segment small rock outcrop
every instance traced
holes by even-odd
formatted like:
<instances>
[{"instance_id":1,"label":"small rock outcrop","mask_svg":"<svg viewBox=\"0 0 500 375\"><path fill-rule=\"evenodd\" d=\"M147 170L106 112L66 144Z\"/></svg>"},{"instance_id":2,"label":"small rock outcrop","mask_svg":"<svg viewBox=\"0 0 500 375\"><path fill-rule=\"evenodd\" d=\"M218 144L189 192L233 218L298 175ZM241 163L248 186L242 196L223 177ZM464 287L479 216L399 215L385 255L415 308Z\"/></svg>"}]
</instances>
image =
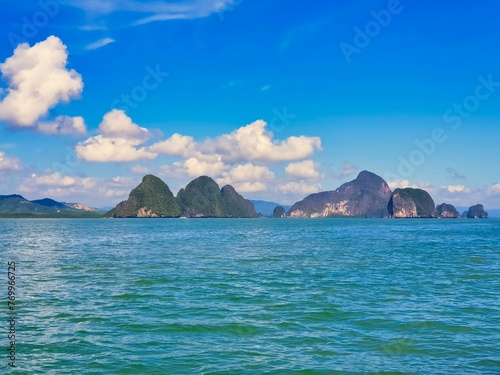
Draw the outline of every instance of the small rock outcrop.
<instances>
[{"instance_id":1,"label":"small rock outcrop","mask_svg":"<svg viewBox=\"0 0 500 375\"><path fill-rule=\"evenodd\" d=\"M274 210L272 216L274 218L282 218L286 216L286 212L285 208L281 206L277 206Z\"/></svg>"},{"instance_id":2,"label":"small rock outcrop","mask_svg":"<svg viewBox=\"0 0 500 375\"><path fill-rule=\"evenodd\" d=\"M391 196L388 206L389 216L396 218L431 218L434 216L435 204L429 193L422 189L406 188L404 189L396 189Z\"/></svg>"},{"instance_id":3,"label":"small rock outcrop","mask_svg":"<svg viewBox=\"0 0 500 375\"><path fill-rule=\"evenodd\" d=\"M479 204L474 206L470 207L467 213L467 218L484 219L488 218L488 214L485 210L483 205Z\"/></svg>"},{"instance_id":4,"label":"small rock outcrop","mask_svg":"<svg viewBox=\"0 0 500 375\"><path fill-rule=\"evenodd\" d=\"M461 216L454 206L450 204L442 203L444 204L439 205L436 207L434 216L438 218L461 218Z\"/></svg>"},{"instance_id":5,"label":"small rock outcrop","mask_svg":"<svg viewBox=\"0 0 500 375\"><path fill-rule=\"evenodd\" d=\"M179 217L180 213L179 205L173 194L166 183L157 177L152 175L146 175L139 186L132 190L127 200L120 203L112 210L106 213L105 217L128 218L126 217L156 218Z\"/></svg>"},{"instance_id":6,"label":"small rock outcrop","mask_svg":"<svg viewBox=\"0 0 500 375\"><path fill-rule=\"evenodd\" d=\"M294 218L348 217L369 218L382 218L387 216L387 205L392 193L388 185L382 178L375 174L367 171L362 171L355 180L344 184L335 191L328 191L310 195L303 200L293 205L287 215Z\"/></svg>"}]
</instances>

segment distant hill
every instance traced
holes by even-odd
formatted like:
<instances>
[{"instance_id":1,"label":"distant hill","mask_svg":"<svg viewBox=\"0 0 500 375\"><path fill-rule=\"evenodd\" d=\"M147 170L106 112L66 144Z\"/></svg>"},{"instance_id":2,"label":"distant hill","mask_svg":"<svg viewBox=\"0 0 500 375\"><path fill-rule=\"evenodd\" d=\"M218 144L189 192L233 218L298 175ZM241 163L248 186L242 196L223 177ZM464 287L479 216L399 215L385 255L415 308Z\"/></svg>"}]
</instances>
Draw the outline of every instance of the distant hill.
<instances>
[{"instance_id":1,"label":"distant hill","mask_svg":"<svg viewBox=\"0 0 500 375\"><path fill-rule=\"evenodd\" d=\"M102 216L96 210L81 204L67 204L62 202L58 202L52 199L48 198L30 201L19 195L16 194L12 195L0 195L0 217L98 217ZM77 207L85 207L85 209L79 208Z\"/></svg>"},{"instance_id":2,"label":"distant hill","mask_svg":"<svg viewBox=\"0 0 500 375\"><path fill-rule=\"evenodd\" d=\"M250 202L252 202L254 206L256 211L264 216L272 216L275 208L279 206L283 207L287 212L291 207L290 205L285 205L273 202L266 201L260 200L250 200Z\"/></svg>"}]
</instances>

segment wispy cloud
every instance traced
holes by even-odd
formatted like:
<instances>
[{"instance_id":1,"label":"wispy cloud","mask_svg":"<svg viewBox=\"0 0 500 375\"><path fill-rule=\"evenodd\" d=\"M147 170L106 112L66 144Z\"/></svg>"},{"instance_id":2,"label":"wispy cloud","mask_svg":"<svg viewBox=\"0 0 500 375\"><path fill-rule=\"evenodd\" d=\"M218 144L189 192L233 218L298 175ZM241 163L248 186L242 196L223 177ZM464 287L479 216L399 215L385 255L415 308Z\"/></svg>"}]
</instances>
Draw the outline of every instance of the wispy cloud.
<instances>
[{"instance_id":1,"label":"wispy cloud","mask_svg":"<svg viewBox=\"0 0 500 375\"><path fill-rule=\"evenodd\" d=\"M185 19L194 19L207 17L212 14L221 12L232 6L238 0L194 0L172 1L160 1L146 2L134 0L66 0L69 5L82 9L94 15L107 15L117 12L123 12L149 14L148 16L140 18L131 24L134 25L140 25L156 21L161 21Z\"/></svg>"},{"instance_id":2,"label":"wispy cloud","mask_svg":"<svg viewBox=\"0 0 500 375\"><path fill-rule=\"evenodd\" d=\"M456 170L450 167L447 169L448 178L458 180L463 180L467 179L467 177Z\"/></svg>"},{"instance_id":3,"label":"wispy cloud","mask_svg":"<svg viewBox=\"0 0 500 375\"><path fill-rule=\"evenodd\" d=\"M115 42L115 40L111 38L107 37L106 37L90 44L85 47L86 50L94 50L100 48L101 48L107 45Z\"/></svg>"},{"instance_id":4,"label":"wispy cloud","mask_svg":"<svg viewBox=\"0 0 500 375\"><path fill-rule=\"evenodd\" d=\"M279 44L279 50L282 51L286 50L295 44L299 44L304 43L315 37L319 33L320 33L327 24L325 20L319 18L319 20L298 26L298 27L288 30L283 36Z\"/></svg>"}]
</instances>

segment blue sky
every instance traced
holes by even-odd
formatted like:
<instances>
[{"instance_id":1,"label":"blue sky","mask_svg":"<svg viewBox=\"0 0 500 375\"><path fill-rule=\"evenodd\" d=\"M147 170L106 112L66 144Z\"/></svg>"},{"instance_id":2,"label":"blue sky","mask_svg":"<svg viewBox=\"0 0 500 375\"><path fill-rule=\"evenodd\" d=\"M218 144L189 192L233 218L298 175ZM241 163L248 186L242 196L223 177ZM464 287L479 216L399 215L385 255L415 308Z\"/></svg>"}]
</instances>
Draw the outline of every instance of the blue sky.
<instances>
[{"instance_id":1,"label":"blue sky","mask_svg":"<svg viewBox=\"0 0 500 375\"><path fill-rule=\"evenodd\" d=\"M174 192L201 173L214 177L220 185L230 183L246 197L292 203L315 191L334 189L365 169L383 176L392 187L415 186L427 189L438 203L447 202L462 206L482 203L491 208L500 208L500 109L500 37L497 24L500 6L496 1L407 1L295 2L255 0L121 1L46 0L25 2L0 0L0 89L0 194L20 193L29 198L51 197L63 201L75 201L96 206L111 206L124 199L145 173L154 173L166 181Z\"/></svg>"}]
</instances>

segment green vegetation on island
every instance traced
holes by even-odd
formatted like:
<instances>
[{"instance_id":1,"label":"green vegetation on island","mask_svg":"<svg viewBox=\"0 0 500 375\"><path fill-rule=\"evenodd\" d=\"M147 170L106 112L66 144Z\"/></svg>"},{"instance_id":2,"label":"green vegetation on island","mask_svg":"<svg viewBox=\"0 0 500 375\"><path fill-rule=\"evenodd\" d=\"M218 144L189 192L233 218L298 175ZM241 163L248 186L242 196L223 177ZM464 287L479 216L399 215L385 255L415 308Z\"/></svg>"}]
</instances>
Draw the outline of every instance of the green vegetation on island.
<instances>
[{"instance_id":1,"label":"green vegetation on island","mask_svg":"<svg viewBox=\"0 0 500 375\"><path fill-rule=\"evenodd\" d=\"M461 215L453 205L444 203L436 207L430 194L426 190L410 188L391 190L385 180L372 172L362 171L355 180L344 184L334 191L328 191L312 194L293 205L287 212L285 207L265 201L250 201L241 196L230 184L220 188L214 180L207 176L202 176L192 181L175 196L165 182L153 175L144 176L141 183L129 193L129 197L104 215L98 210L79 203L62 203L49 198L30 201L19 195L0 195L0 217L10 218L29 217L79 218L84 217L143 218L255 218L264 216L256 211L256 206L269 212L266 216L276 218L332 218L336 217L375 218L391 217L396 218L488 218L488 214L480 204L471 207Z\"/></svg>"},{"instance_id":2,"label":"green vegetation on island","mask_svg":"<svg viewBox=\"0 0 500 375\"><path fill-rule=\"evenodd\" d=\"M181 213L179 205L173 194L166 183L157 177L152 175L146 175L139 186L132 190L127 200L120 203L113 209L106 213L105 217L119 217L123 218L130 217L160 217L164 218L171 217L179 217Z\"/></svg>"},{"instance_id":3,"label":"green vegetation on island","mask_svg":"<svg viewBox=\"0 0 500 375\"><path fill-rule=\"evenodd\" d=\"M5 218L81 218L92 218L101 217L102 215L98 210L79 204L58 202L48 198L30 201L20 195L15 194L11 195L0 195L0 217Z\"/></svg>"}]
</instances>

